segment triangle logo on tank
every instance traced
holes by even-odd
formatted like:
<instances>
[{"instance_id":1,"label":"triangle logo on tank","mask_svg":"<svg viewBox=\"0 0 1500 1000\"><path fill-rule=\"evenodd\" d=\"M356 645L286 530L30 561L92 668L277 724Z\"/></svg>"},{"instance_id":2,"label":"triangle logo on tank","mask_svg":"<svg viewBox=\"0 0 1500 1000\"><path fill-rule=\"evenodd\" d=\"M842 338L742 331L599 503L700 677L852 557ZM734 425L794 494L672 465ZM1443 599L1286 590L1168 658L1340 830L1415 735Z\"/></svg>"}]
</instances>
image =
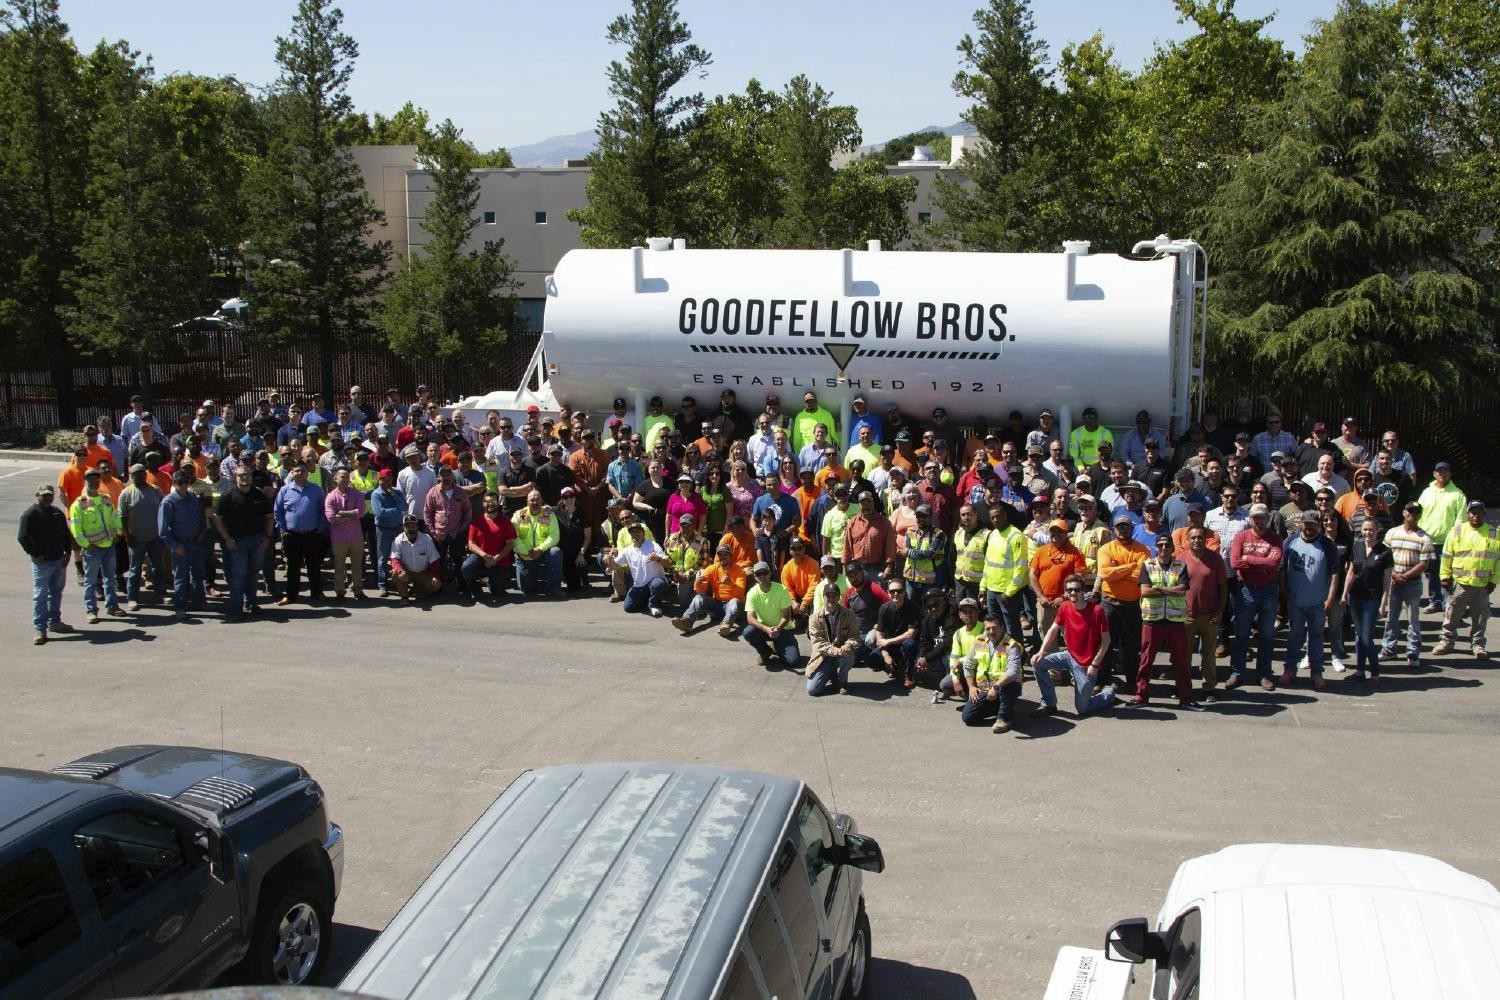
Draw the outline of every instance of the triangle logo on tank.
<instances>
[{"instance_id":1,"label":"triangle logo on tank","mask_svg":"<svg viewBox=\"0 0 1500 1000\"><path fill-rule=\"evenodd\" d=\"M822 346L825 352L834 362L842 375L851 360L859 351L859 346L843 344L838 345L826 344Z\"/></svg>"}]
</instances>

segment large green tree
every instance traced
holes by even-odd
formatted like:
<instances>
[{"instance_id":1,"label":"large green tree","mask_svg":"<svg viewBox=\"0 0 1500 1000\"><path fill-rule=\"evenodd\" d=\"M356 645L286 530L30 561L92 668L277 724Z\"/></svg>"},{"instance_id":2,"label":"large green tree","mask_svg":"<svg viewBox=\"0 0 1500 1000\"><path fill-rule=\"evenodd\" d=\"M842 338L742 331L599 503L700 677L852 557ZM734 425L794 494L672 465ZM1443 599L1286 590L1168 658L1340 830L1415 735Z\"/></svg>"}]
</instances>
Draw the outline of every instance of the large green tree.
<instances>
[{"instance_id":1,"label":"large green tree","mask_svg":"<svg viewBox=\"0 0 1500 1000\"><path fill-rule=\"evenodd\" d=\"M959 249L997 251L1029 251L1056 248L1056 222L1043 211L1054 202L1054 156L1050 144L1057 113L1057 96L1045 42L1038 37L1029 0L992 0L973 16L976 34L964 36L957 47L965 67L954 77L953 90L972 102L963 115L983 142L978 149L965 153L962 169L968 183L939 179L935 186L934 200L947 217L933 228L934 238Z\"/></svg>"},{"instance_id":2,"label":"large green tree","mask_svg":"<svg viewBox=\"0 0 1500 1000\"><path fill-rule=\"evenodd\" d=\"M1266 372L1338 393L1366 390L1438 397L1494 370L1494 346L1480 316L1481 288L1453 269L1454 240L1435 218L1433 195L1426 184L1436 156L1418 104L1408 42L1395 9L1349 0L1309 39L1300 77L1254 128L1255 152L1234 165L1228 181L1206 211L1206 241L1219 263L1212 294L1213 376L1222 385L1247 385Z\"/></svg>"},{"instance_id":3,"label":"large green tree","mask_svg":"<svg viewBox=\"0 0 1500 1000\"><path fill-rule=\"evenodd\" d=\"M743 92L715 97L702 111L697 125L687 136L689 155L697 167L689 183L684 202L687 215L680 232L696 247L758 247L768 245L768 230L776 214L778 180L767 151L771 145L772 117L779 101L775 92L767 90L755 79L751 79Z\"/></svg>"},{"instance_id":4,"label":"large green tree","mask_svg":"<svg viewBox=\"0 0 1500 1000\"><path fill-rule=\"evenodd\" d=\"M83 80L93 108L89 152L88 209L75 269L70 276L78 304L72 330L79 344L131 352L135 357L142 391L150 393L149 363L168 345L172 325L197 313L218 230L212 187L184 150L172 106L154 82L151 66L121 42L99 46L87 61Z\"/></svg>"},{"instance_id":5,"label":"large green tree","mask_svg":"<svg viewBox=\"0 0 1500 1000\"><path fill-rule=\"evenodd\" d=\"M671 236L684 231L692 213L686 202L694 169L686 138L704 105L703 95L676 92L687 77L704 74L712 56L691 41L692 34L679 15L676 0L632 0L630 12L613 20L606 31L609 42L626 47L625 59L610 62L607 72L614 107L600 114L597 131L599 136L587 185L587 207L571 211L568 217L582 224L582 241L591 247L632 246L651 236Z\"/></svg>"},{"instance_id":6,"label":"large green tree","mask_svg":"<svg viewBox=\"0 0 1500 1000\"><path fill-rule=\"evenodd\" d=\"M257 336L275 339L309 338L318 345L320 390L333 393L333 356L342 330L367 326L387 276L390 246L372 235L384 215L367 193L359 170L347 148L352 104L347 89L358 50L355 41L341 31L342 13L327 0L299 0L289 36L278 38L276 57L281 72L267 104L272 130L268 153L257 163L246 186L250 203L251 247L261 261L249 274L249 291Z\"/></svg>"},{"instance_id":7,"label":"large green tree","mask_svg":"<svg viewBox=\"0 0 1500 1000\"><path fill-rule=\"evenodd\" d=\"M74 352L65 327L74 302L66 276L74 269L81 232L87 140L85 115L80 105L80 69L78 55L59 16L57 0L5 0L0 9L0 186L4 207L0 212L0 349L6 359L44 358L51 371L61 425L76 423L72 375Z\"/></svg>"},{"instance_id":8,"label":"large green tree","mask_svg":"<svg viewBox=\"0 0 1500 1000\"><path fill-rule=\"evenodd\" d=\"M480 193L479 178L472 172L474 153L450 119L442 123L419 148L419 162L428 175L432 194L421 221L426 241L393 278L377 322L397 352L409 358L436 357L448 360L489 356L502 345L516 323L516 300L512 292L514 264L503 254L503 240L484 241L476 250L468 247L480 220L476 210ZM450 384L443 388L457 399L461 369L450 365Z\"/></svg>"}]
</instances>

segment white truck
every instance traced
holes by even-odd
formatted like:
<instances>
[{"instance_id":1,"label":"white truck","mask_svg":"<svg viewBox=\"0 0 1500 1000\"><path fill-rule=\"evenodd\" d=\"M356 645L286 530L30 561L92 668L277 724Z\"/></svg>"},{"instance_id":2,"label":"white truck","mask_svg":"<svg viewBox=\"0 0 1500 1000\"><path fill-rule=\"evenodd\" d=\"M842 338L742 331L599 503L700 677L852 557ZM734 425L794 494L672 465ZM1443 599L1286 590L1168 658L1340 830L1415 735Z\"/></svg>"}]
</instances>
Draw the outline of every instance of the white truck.
<instances>
[{"instance_id":1,"label":"white truck","mask_svg":"<svg viewBox=\"0 0 1500 1000\"><path fill-rule=\"evenodd\" d=\"M548 279L543 335L520 388L461 400L456 406L477 422L492 408L516 416L532 404L549 413L563 402L594 415L607 413L615 396L628 399L638 427L650 396L661 395L670 409L690 393L702 412L714 413L723 389L735 389L740 407L754 413L773 391L794 408L809 388L849 427L851 399L863 391L876 412L892 400L920 419L940 404L959 422L982 415L999 426L1013 408L1033 418L1042 407L1052 407L1065 434L1080 409L1093 405L1105 425L1127 427L1142 406L1181 432L1190 421L1195 383L1202 378L1207 256L1197 243L1162 236L1136 244L1130 257L1089 253L1088 242L1069 241L1058 254L1017 254L886 251L874 240L863 250L689 250L681 240L656 239L634 249L569 251Z\"/></svg>"},{"instance_id":2,"label":"white truck","mask_svg":"<svg viewBox=\"0 0 1500 1000\"><path fill-rule=\"evenodd\" d=\"M1430 857L1395 851L1312 845L1244 844L1186 861L1176 872L1154 925L1145 918L1122 919L1109 929L1103 951L1071 947L1061 948L1044 1000L1121 1000L1128 995L1134 966L1151 964L1151 1000L1494 1000L1500 996L1500 893L1488 882Z\"/></svg>"}]
</instances>

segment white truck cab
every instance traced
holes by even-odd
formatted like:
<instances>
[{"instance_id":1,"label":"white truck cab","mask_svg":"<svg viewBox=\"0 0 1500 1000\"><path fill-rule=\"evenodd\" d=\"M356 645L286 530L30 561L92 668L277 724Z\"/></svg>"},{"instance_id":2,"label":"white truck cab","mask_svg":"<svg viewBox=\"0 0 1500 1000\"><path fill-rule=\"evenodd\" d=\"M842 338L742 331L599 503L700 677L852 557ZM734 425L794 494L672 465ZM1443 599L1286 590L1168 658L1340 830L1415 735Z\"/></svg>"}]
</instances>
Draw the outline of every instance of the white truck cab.
<instances>
[{"instance_id":1,"label":"white truck cab","mask_svg":"<svg viewBox=\"0 0 1500 1000\"><path fill-rule=\"evenodd\" d=\"M1317 845L1246 844L1184 862L1172 880L1153 929L1146 918L1123 919L1109 930L1103 952L1077 948L1061 949L1045 1000L1122 1000L1134 977L1118 975L1129 964L1153 963L1150 997L1154 1000L1288 1000L1338 998L1353 1000L1408 1000L1500 997L1500 892L1489 883L1433 858L1403 852Z\"/></svg>"}]
</instances>

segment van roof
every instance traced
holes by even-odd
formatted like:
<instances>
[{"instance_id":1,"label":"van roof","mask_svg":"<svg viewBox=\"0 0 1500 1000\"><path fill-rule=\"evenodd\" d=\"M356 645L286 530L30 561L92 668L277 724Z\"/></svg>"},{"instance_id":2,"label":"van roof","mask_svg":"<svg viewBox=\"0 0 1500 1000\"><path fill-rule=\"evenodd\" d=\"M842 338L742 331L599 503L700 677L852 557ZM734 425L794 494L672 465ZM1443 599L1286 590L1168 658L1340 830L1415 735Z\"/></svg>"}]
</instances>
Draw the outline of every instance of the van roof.
<instances>
[{"instance_id":1,"label":"van roof","mask_svg":"<svg viewBox=\"0 0 1500 1000\"><path fill-rule=\"evenodd\" d=\"M1500 979L1500 893L1487 882L1433 858L1403 852L1310 845L1240 844L1184 863L1174 878L1161 919L1167 921L1198 899L1206 902L1204 995L1226 1000L1342 996L1366 999L1490 997Z\"/></svg>"},{"instance_id":2,"label":"van roof","mask_svg":"<svg viewBox=\"0 0 1500 1000\"><path fill-rule=\"evenodd\" d=\"M799 780L747 771L690 765L619 763L548 767L525 772L503 792L434 870L339 986L376 997L704 997L712 994L803 786Z\"/></svg>"}]
</instances>

